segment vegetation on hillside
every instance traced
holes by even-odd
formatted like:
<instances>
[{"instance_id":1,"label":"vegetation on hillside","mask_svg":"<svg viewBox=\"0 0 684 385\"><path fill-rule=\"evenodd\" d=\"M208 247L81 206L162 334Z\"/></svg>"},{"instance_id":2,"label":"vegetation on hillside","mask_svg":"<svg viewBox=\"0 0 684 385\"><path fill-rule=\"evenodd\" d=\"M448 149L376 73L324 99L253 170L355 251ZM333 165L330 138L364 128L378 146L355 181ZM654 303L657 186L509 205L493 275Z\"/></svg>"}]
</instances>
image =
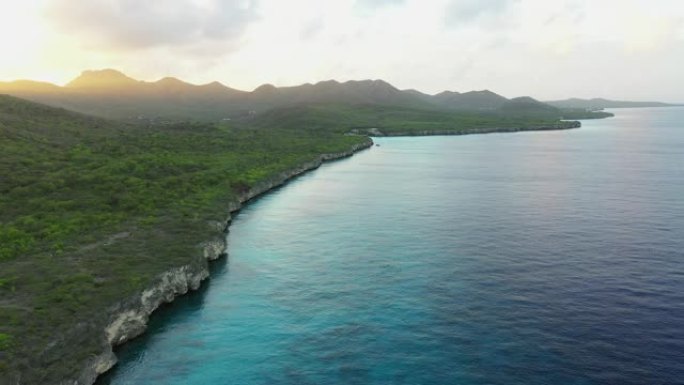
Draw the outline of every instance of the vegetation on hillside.
<instances>
[{"instance_id":1,"label":"vegetation on hillside","mask_svg":"<svg viewBox=\"0 0 684 385\"><path fill-rule=\"evenodd\" d=\"M78 346L50 348L49 343L79 324L101 313L106 307L146 286L154 276L170 268L186 264L189 256L197 253L197 245L206 239L207 221L225 219L229 201L256 182L315 158L320 154L344 151L367 138L324 132L306 132L292 129L254 130L204 124L181 124L159 127L141 127L109 122L0 95L0 210L0 379L11 370L22 370L26 383L53 383L67 374L77 372L79 363L99 347L92 331L84 331Z\"/></svg>"},{"instance_id":2,"label":"vegetation on hillside","mask_svg":"<svg viewBox=\"0 0 684 385\"><path fill-rule=\"evenodd\" d=\"M485 128L542 127L546 126L553 127L559 119L542 116L509 115L485 113L440 111L390 106L365 105L317 104L271 110L244 122L247 126L259 129L269 128L271 129L296 127L311 132L327 130L339 133L346 133L353 130L361 131L371 128L377 128L386 133L405 133L435 130L459 133Z\"/></svg>"}]
</instances>

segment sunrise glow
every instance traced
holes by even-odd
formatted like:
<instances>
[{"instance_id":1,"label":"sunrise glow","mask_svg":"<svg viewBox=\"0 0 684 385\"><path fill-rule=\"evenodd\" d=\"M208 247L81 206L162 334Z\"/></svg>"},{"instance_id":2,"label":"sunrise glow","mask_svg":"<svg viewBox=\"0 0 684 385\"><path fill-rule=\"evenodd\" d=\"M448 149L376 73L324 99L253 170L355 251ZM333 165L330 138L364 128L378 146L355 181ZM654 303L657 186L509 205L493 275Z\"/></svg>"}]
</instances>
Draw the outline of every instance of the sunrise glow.
<instances>
[{"instance_id":1,"label":"sunrise glow","mask_svg":"<svg viewBox=\"0 0 684 385\"><path fill-rule=\"evenodd\" d=\"M537 0L478 2L469 0L395 1L345 0L322 3L314 0L278 1L245 1L187 0L175 2L152 0L136 3L107 0L90 1L38 0L22 2L4 2L0 6L0 44L3 58L0 62L0 81L27 78L64 84L88 68L116 68L142 80L155 80L165 76L176 76L197 84L218 80L237 88L250 90L262 84L294 85L334 78L341 80L382 77L402 88L414 88L429 92L493 88L494 81L501 93L512 96L528 93L541 98L578 95L577 83L583 76L600 74L602 85L584 89L586 96L609 93L666 99L680 99L681 90L667 84L659 93L643 84L656 81L655 77L627 85L621 80L625 74L650 68L648 73L681 77L678 66L684 55L684 9L678 1L547 1ZM545 87L552 78L555 88ZM636 62L633 55L644 52ZM571 69L583 68L583 74Z\"/></svg>"}]
</instances>

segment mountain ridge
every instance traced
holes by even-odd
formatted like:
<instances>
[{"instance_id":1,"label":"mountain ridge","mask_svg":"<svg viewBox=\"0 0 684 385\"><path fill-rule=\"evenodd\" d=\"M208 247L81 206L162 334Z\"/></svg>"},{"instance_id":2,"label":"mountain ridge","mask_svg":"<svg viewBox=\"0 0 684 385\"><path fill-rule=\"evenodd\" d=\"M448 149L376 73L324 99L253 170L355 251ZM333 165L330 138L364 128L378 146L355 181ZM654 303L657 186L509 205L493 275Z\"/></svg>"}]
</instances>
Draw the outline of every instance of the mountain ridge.
<instances>
[{"instance_id":1,"label":"mountain ridge","mask_svg":"<svg viewBox=\"0 0 684 385\"><path fill-rule=\"evenodd\" d=\"M236 118L275 109L302 105L328 103L333 104L394 106L420 109L458 112L526 114L542 111L545 116L552 114L561 115L554 107L534 108L528 103L522 111L515 111L515 107L521 103L507 103L512 100L489 90L470 91L466 92L446 91L433 95L414 90L402 90L381 79L350 80L343 82L328 80L287 87L277 87L271 84L263 84L251 91L237 90L218 82L196 85L168 76L152 82L137 80L115 69L85 70L80 75L62 87L50 83L25 81L0 82L0 92L53 106L112 119L157 119L215 121Z\"/></svg>"},{"instance_id":2,"label":"mountain ridge","mask_svg":"<svg viewBox=\"0 0 684 385\"><path fill-rule=\"evenodd\" d=\"M77 77L66 84L63 88L86 88L93 89L111 87L123 87L138 84L140 81L134 79L117 70L111 69L105 69L103 70L88 70L84 71Z\"/></svg>"}]
</instances>

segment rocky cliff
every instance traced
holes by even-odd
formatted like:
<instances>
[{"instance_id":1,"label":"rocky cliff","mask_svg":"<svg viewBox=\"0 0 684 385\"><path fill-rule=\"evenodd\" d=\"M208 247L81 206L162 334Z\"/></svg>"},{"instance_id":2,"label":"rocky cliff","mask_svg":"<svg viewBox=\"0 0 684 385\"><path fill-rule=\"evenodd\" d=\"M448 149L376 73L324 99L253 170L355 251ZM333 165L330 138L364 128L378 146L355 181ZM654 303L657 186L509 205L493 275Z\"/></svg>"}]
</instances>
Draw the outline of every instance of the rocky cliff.
<instances>
[{"instance_id":1,"label":"rocky cliff","mask_svg":"<svg viewBox=\"0 0 684 385\"><path fill-rule=\"evenodd\" d=\"M198 245L197 255L190 256L188 264L160 273L146 289L110 307L105 323L99 328L102 349L100 353L89 358L81 364L82 370L71 378L65 379L58 384L63 385L92 385L98 376L112 368L118 361L113 351L114 347L140 335L145 331L150 315L161 305L172 301L178 296L199 288L201 284L209 275L209 261L225 256L227 246L226 237L232 214L250 200L278 186L299 175L316 168L325 162L351 156L356 152L371 146L374 142L369 138L361 144L354 146L345 152L321 155L313 160L267 180L259 182L228 205L227 218L208 224L207 239ZM21 380L14 383L20 385Z\"/></svg>"}]
</instances>

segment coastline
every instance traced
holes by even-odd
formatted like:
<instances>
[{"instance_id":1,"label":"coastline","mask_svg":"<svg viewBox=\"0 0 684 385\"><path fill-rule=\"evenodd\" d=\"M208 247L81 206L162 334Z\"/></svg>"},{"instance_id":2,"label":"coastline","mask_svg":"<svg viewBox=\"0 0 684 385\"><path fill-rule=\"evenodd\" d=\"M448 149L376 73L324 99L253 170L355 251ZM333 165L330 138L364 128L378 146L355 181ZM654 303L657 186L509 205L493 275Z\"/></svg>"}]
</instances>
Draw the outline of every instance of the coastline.
<instances>
[{"instance_id":1,"label":"coastline","mask_svg":"<svg viewBox=\"0 0 684 385\"><path fill-rule=\"evenodd\" d=\"M677 141L677 111L634 111L619 119L583 122L583 129L572 131L469 136L465 137L372 138L381 145L339 162L328 164L246 204L233 218L228 239L228 257L212 264L210 280L200 289L156 310L146 334L114 350L120 363L95 384L167 383L278 382L278 378L307 383L371 382L388 374L413 383L458 381L463 379L486 383L515 381L561 384L583 376L599 384L607 375L626 383L648 383L652 374L662 383L679 383L677 352L684 341L684 330L676 331L676 340L658 338L671 333L677 317L677 291L665 291L654 298L662 311L655 319L652 306L637 307L634 317L645 327L625 333L614 330L623 324L625 294L640 305L653 282L640 282L644 272L660 277L677 276L678 249L675 229L684 227L684 219L668 204L649 205L654 197L677 200L678 184L666 184L678 171L676 153L664 151ZM632 213L611 203L633 199L664 227L629 226ZM619 162L642 150L645 156L637 174L629 174L628 181L643 180L638 189L615 189L616 170L635 171L632 163ZM643 239L658 240L656 260L668 259L676 264L656 265L643 256ZM604 266L594 269L597 248L626 241L635 247L614 249L611 258L599 258ZM597 287L572 285L578 275L614 293L601 303L594 302ZM596 281L598 271L613 273L622 284ZM650 341L667 353L653 358L643 344ZM615 258L622 260L633 274L615 271ZM502 374L495 370L502 360L517 370ZM675 371L648 372L665 360ZM664 152L668 152L668 171L658 174ZM557 303L568 295L581 309ZM541 344L562 356L550 360ZM592 269L576 269L579 260L587 261ZM596 340L606 344L607 349L591 349ZM578 212L591 222L571 220ZM577 330L585 326L592 329L593 337ZM625 287L636 287L644 290L626 294ZM652 181L662 188L653 196ZM500 347L512 347L503 358ZM614 153L616 141L626 146ZM539 361L550 369L537 371ZM521 314L513 323L510 312ZM472 356L490 360L484 365ZM556 207L543 207L551 199ZM354 367L351 373L336 369ZM613 213L622 220L608 220ZM649 120L654 126L637 124ZM623 231L634 232L626 239ZM530 295L521 303L521 294ZM615 357L610 352L626 352Z\"/></svg>"},{"instance_id":2,"label":"coastline","mask_svg":"<svg viewBox=\"0 0 684 385\"><path fill-rule=\"evenodd\" d=\"M581 122L576 120L571 121L563 121L557 124L549 126L549 125L522 127L503 127L481 128L474 128L462 130L444 129L405 131L390 131L379 128L372 128L354 129L350 131L351 134L360 135L367 135L377 137L419 136L437 136L441 135L448 136L454 136L480 134L497 133L508 133L532 131L551 131L572 129L581 127Z\"/></svg>"},{"instance_id":3,"label":"coastline","mask_svg":"<svg viewBox=\"0 0 684 385\"><path fill-rule=\"evenodd\" d=\"M322 154L315 159L267 180L260 182L228 204L226 219L208 224L208 231L214 234L209 239L199 244L201 252L191 258L188 264L168 270L158 275L149 287L134 295L123 300L109 308L107 319L101 334L101 352L81 363L81 371L74 377L60 381L58 385L93 385L100 375L114 367L117 362L117 358L113 351L115 347L144 333L150 316L161 305L172 302L177 296L199 289L203 281L209 278L209 262L227 256L226 250L227 246L226 235L234 213L238 211L250 201L309 171L317 169L324 163L349 157L373 146L372 138L368 138L364 142L353 146L345 152Z\"/></svg>"},{"instance_id":4,"label":"coastline","mask_svg":"<svg viewBox=\"0 0 684 385\"><path fill-rule=\"evenodd\" d=\"M208 231L214 235L199 245L201 252L191 258L188 264L168 270L158 275L148 288L111 306L106 317L107 321L102 330L101 339L102 351L82 362L80 372L73 378L60 381L58 385L93 385L100 375L108 371L116 365L117 358L112 349L144 333L150 316L161 305L172 302L178 296L199 289L203 281L209 278L209 262L227 256L226 251L227 247L226 236L234 213L238 211L250 201L309 171L316 169L324 163L348 157L358 152L373 146L371 137L362 143L357 145L344 152L320 155L315 159L274 177L260 182L228 204L226 218L208 224ZM457 131L451 130L434 130L383 132L378 129L369 129L364 132L353 130L350 134L379 136L414 136L461 135L531 131L562 130L582 127L578 120L552 126L474 129Z\"/></svg>"}]
</instances>

